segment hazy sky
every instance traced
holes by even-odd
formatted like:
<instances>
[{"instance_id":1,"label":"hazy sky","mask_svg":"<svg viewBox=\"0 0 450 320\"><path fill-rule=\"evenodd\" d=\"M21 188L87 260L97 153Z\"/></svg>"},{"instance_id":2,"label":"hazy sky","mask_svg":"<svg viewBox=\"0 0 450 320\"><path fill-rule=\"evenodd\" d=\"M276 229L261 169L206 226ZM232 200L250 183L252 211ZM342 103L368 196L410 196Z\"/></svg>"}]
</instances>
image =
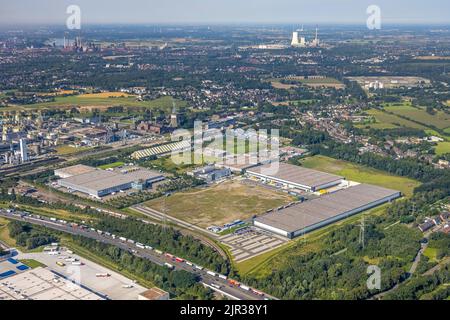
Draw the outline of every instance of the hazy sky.
<instances>
[{"instance_id":1,"label":"hazy sky","mask_svg":"<svg viewBox=\"0 0 450 320\"><path fill-rule=\"evenodd\" d=\"M369 5L375 4L381 8L382 19L384 23L450 23L450 0L291 0L0 0L0 24L18 25L23 24L60 24L64 25L67 18L66 9L68 5L74 4L79 5L82 11L82 23L90 24L97 23L246 23L365 23L367 18L366 9Z\"/></svg>"}]
</instances>

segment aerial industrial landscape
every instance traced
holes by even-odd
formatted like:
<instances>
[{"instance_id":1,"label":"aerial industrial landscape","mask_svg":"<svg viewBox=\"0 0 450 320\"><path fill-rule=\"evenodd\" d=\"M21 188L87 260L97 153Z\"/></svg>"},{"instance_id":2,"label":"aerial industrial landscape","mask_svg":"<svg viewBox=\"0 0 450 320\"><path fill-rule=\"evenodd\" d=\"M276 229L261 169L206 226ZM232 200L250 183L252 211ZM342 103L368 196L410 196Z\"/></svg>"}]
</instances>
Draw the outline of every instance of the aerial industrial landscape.
<instances>
[{"instance_id":1,"label":"aerial industrial landscape","mask_svg":"<svg viewBox=\"0 0 450 320\"><path fill-rule=\"evenodd\" d=\"M312 14L289 24L274 18L273 23L227 20L235 6L249 9L232 1L211 5L222 9L221 16L198 17L191 8L173 10L199 23L178 23L136 19L140 13L126 10L129 24L116 17L104 24L94 19L97 5L62 3L52 9L61 16L54 21L45 14L34 23L25 23L43 10L13 21L5 17L0 25L0 300L170 300L200 302L255 301L255 308L233 309L234 314L263 316L272 300L450 300L450 25L441 21L380 24L384 13L393 17L396 6L359 5L335 10L354 13L358 18L327 23ZM198 315L204 309L189 306L174 310L181 315ZM1 4L2 12L21 10L21 4ZM270 1L263 0L260 14L264 15ZM294 1L282 0L280 10ZM112 5L111 15L121 12ZM411 12L422 8L412 3Z\"/></svg>"}]
</instances>

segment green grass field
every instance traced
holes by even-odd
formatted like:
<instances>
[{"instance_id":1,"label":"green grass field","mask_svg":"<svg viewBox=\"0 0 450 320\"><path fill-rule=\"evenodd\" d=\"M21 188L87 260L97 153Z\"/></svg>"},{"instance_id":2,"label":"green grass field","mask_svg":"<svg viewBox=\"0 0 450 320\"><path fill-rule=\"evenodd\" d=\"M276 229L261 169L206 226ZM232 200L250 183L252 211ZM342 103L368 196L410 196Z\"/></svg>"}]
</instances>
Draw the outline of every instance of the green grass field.
<instances>
[{"instance_id":1,"label":"green grass field","mask_svg":"<svg viewBox=\"0 0 450 320\"><path fill-rule=\"evenodd\" d=\"M404 103L400 105L395 104L385 105L385 110L392 112L397 115L403 116L423 124L426 126L433 126L439 129L445 129L450 127L450 115L445 113L441 111L437 111L436 114L432 115L426 112L425 108L420 108L412 107L410 103Z\"/></svg>"},{"instance_id":2,"label":"green grass field","mask_svg":"<svg viewBox=\"0 0 450 320\"><path fill-rule=\"evenodd\" d=\"M334 78L326 77L328 78L316 79L303 79L299 80L300 82L308 84L342 84L341 82Z\"/></svg>"},{"instance_id":3,"label":"green grass field","mask_svg":"<svg viewBox=\"0 0 450 320\"><path fill-rule=\"evenodd\" d=\"M444 142L439 142L436 147L435 150L436 154L438 155L447 154L445 153L450 153L450 142L446 141Z\"/></svg>"},{"instance_id":4,"label":"green grass field","mask_svg":"<svg viewBox=\"0 0 450 320\"><path fill-rule=\"evenodd\" d=\"M66 155L73 155L78 154L94 148L90 147L78 147L78 148L68 145L62 145L57 147L56 146L56 150L57 154L62 156Z\"/></svg>"},{"instance_id":5,"label":"green grass field","mask_svg":"<svg viewBox=\"0 0 450 320\"><path fill-rule=\"evenodd\" d=\"M0 218L0 240L12 247L15 247L16 245L16 240L11 237L10 237L8 228L9 220L2 218Z\"/></svg>"},{"instance_id":6,"label":"green grass field","mask_svg":"<svg viewBox=\"0 0 450 320\"><path fill-rule=\"evenodd\" d=\"M437 258L437 249L429 247L427 247L424 251L424 253L422 253L432 261L438 261Z\"/></svg>"},{"instance_id":7,"label":"green grass field","mask_svg":"<svg viewBox=\"0 0 450 320\"><path fill-rule=\"evenodd\" d=\"M367 126L376 129L387 129L399 127L405 127L419 129L424 130L428 128L425 126L399 117L394 114L390 114L376 109L367 110L367 114L371 115L376 118L376 123L364 125L360 125L362 128Z\"/></svg>"},{"instance_id":8,"label":"green grass field","mask_svg":"<svg viewBox=\"0 0 450 320\"><path fill-rule=\"evenodd\" d=\"M412 195L413 189L421 184L413 179L391 175L382 171L362 166L344 161L322 156L315 156L307 158L302 161L302 166L309 168L327 172L340 175L345 177L349 180L376 185L400 191L407 196Z\"/></svg>"},{"instance_id":9,"label":"green grass field","mask_svg":"<svg viewBox=\"0 0 450 320\"><path fill-rule=\"evenodd\" d=\"M46 265L38 261L31 259L21 259L20 262L26 265L32 269L34 269L38 267L46 267Z\"/></svg>"},{"instance_id":10,"label":"green grass field","mask_svg":"<svg viewBox=\"0 0 450 320\"><path fill-rule=\"evenodd\" d=\"M126 163L118 161L120 162L116 162L108 164L103 165L98 167L100 169L104 170L112 168L116 168L124 165Z\"/></svg>"},{"instance_id":11,"label":"green grass field","mask_svg":"<svg viewBox=\"0 0 450 320\"><path fill-rule=\"evenodd\" d=\"M93 215L82 213L77 213L61 209L55 209L43 207L38 207L26 205L20 205L20 208L27 211L44 216L49 217L54 217L59 219L63 219L71 221L83 221L81 220L92 222L96 221L98 218Z\"/></svg>"},{"instance_id":12,"label":"green grass field","mask_svg":"<svg viewBox=\"0 0 450 320\"><path fill-rule=\"evenodd\" d=\"M276 192L260 186L250 186L238 181L228 181L205 189L176 193L167 198L160 198L149 201L144 205L162 212L164 207L167 213L172 216L203 227L207 227L213 225L222 225L238 219L247 219L254 215L261 214L268 210L293 201L293 197L281 192Z\"/></svg>"},{"instance_id":13,"label":"green grass field","mask_svg":"<svg viewBox=\"0 0 450 320\"><path fill-rule=\"evenodd\" d=\"M54 102L50 102L18 106L2 108L2 111L8 111L11 109L41 109L57 107L88 107L103 107L116 106L133 107L158 108L168 111L172 109L172 98L168 96L163 97L150 101L139 101L134 97L109 97L106 95L101 96L94 94L90 95L84 95L61 97L56 97ZM177 106L181 107L186 105L185 101L175 100Z\"/></svg>"}]
</instances>

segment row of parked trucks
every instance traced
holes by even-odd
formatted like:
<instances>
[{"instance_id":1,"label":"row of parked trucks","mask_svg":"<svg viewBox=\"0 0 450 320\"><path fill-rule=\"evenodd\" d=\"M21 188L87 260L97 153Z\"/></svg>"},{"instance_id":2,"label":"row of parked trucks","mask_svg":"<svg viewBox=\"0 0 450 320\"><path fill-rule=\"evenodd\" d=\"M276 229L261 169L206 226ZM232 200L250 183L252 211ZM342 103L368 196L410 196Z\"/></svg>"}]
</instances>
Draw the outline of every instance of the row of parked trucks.
<instances>
[{"instance_id":1,"label":"row of parked trucks","mask_svg":"<svg viewBox=\"0 0 450 320\"><path fill-rule=\"evenodd\" d=\"M78 228L93 231L91 232L96 232L100 235L104 235L112 237L114 239L119 239L121 242L128 243L135 245L137 248L151 250L160 255L163 255L179 263L185 263L190 266L201 271L205 269L201 266L197 265L184 259L162 251L154 248L152 246L146 245L124 237L119 237L113 234L98 229L92 228L82 224L81 225L74 223L69 223L63 220L58 220L54 218L49 219L54 222L58 222L64 224L68 224L75 228ZM246 291L250 291L257 295L264 296L264 293L240 283L239 282L228 278L227 276L208 270L206 273L213 277L217 277L223 280L227 280L228 284L232 286L238 287ZM172 264L166 262L164 265L171 270L175 268ZM109 275L99 275L96 277L106 277ZM35 217L40 219L40 215ZM78 261L73 261L72 264L77 262ZM28 212L23 215L29 214ZM217 285L213 286L216 287Z\"/></svg>"},{"instance_id":2,"label":"row of parked trucks","mask_svg":"<svg viewBox=\"0 0 450 320\"><path fill-rule=\"evenodd\" d=\"M208 270L205 272L212 277L217 277L223 280L227 280L228 284L232 286L238 287L246 291L249 291L260 296L264 296L264 293L255 289L249 287L237 281L232 279L228 279L228 277L224 275ZM169 258L179 263L183 263L183 262L190 266L192 266L199 270L203 270L204 268L200 266L194 264L184 259L180 258L168 253L163 254L168 258ZM174 266L168 263L164 264L169 268L173 270ZM212 284L212 286L218 289L221 287L216 284Z\"/></svg>"}]
</instances>

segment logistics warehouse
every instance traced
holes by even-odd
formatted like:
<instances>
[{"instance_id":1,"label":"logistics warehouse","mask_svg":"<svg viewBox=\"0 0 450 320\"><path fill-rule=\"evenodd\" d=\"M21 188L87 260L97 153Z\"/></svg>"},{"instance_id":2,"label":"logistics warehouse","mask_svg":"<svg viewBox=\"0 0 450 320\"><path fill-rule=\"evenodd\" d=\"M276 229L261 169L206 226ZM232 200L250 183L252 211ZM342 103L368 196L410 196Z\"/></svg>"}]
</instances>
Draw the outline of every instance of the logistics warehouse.
<instances>
[{"instance_id":1,"label":"logistics warehouse","mask_svg":"<svg viewBox=\"0 0 450 320\"><path fill-rule=\"evenodd\" d=\"M401 196L401 192L376 186L365 184L359 184L328 194L324 195L318 198L289 206L277 211L273 211L254 219L254 225L258 227L288 238L293 238L335 222L345 218L393 200Z\"/></svg>"},{"instance_id":2,"label":"logistics warehouse","mask_svg":"<svg viewBox=\"0 0 450 320\"><path fill-rule=\"evenodd\" d=\"M112 193L121 191L133 188L133 189L142 190L151 187L153 183L164 180L164 176L159 173L138 167L134 167L118 170L103 170L81 165L55 170L55 175L64 178L57 181L58 185L62 187L91 195L97 197L102 197Z\"/></svg>"},{"instance_id":3,"label":"logistics warehouse","mask_svg":"<svg viewBox=\"0 0 450 320\"><path fill-rule=\"evenodd\" d=\"M283 186L287 188L297 188L306 191L314 192L320 190L332 187L340 184L344 180L344 177L301 167L280 162L276 173L271 175L264 173L271 171L270 168L272 164L261 165L247 170L246 172L247 176L259 179L265 182L272 182Z\"/></svg>"}]
</instances>

